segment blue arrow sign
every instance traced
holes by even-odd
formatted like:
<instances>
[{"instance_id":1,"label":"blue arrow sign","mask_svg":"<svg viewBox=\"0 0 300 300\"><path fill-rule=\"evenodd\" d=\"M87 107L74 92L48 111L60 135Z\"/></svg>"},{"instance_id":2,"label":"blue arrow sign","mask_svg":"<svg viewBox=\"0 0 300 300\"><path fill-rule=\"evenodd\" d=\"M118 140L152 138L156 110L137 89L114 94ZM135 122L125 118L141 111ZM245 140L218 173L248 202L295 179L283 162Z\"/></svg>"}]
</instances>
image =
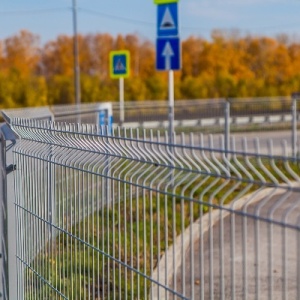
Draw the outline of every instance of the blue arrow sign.
<instances>
[{"instance_id":1,"label":"blue arrow sign","mask_svg":"<svg viewBox=\"0 0 300 300\"><path fill-rule=\"evenodd\" d=\"M157 36L160 37L174 36L178 36L178 7L177 3L168 3L170 4L166 4L158 5L157 10Z\"/></svg>"},{"instance_id":2,"label":"blue arrow sign","mask_svg":"<svg viewBox=\"0 0 300 300\"><path fill-rule=\"evenodd\" d=\"M159 70L179 70L181 66L181 59L180 42L179 38L159 38L157 39L156 48L156 69Z\"/></svg>"}]
</instances>

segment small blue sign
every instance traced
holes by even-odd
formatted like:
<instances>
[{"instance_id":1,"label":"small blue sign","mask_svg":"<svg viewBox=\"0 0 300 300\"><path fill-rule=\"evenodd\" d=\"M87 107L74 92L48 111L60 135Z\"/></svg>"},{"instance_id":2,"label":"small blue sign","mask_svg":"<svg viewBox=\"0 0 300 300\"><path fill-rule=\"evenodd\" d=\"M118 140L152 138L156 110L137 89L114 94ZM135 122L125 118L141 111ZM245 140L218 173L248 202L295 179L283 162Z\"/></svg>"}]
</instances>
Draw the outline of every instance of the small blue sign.
<instances>
[{"instance_id":1,"label":"small blue sign","mask_svg":"<svg viewBox=\"0 0 300 300\"><path fill-rule=\"evenodd\" d=\"M179 70L181 67L181 58L180 39L177 37L173 38L169 37L170 38L158 38L156 44L156 69L159 70Z\"/></svg>"},{"instance_id":2,"label":"small blue sign","mask_svg":"<svg viewBox=\"0 0 300 300\"><path fill-rule=\"evenodd\" d=\"M178 7L177 3L171 3L167 4L157 5L157 36L160 37L178 36Z\"/></svg>"},{"instance_id":3,"label":"small blue sign","mask_svg":"<svg viewBox=\"0 0 300 300\"><path fill-rule=\"evenodd\" d=\"M105 126L107 123L106 118L107 120L106 111L107 110L100 110L99 115L99 125L101 126Z\"/></svg>"},{"instance_id":4,"label":"small blue sign","mask_svg":"<svg viewBox=\"0 0 300 300\"><path fill-rule=\"evenodd\" d=\"M99 121L99 125L100 127L107 126L108 135L109 133L110 135L112 131L113 117L114 116L109 115L108 111L107 109L103 109L99 111L99 116L98 114Z\"/></svg>"},{"instance_id":5,"label":"small blue sign","mask_svg":"<svg viewBox=\"0 0 300 300\"><path fill-rule=\"evenodd\" d=\"M125 50L120 50L122 51L111 51L110 54L110 74L111 78L119 78L123 77L125 78L129 76L130 70L130 55L129 51Z\"/></svg>"},{"instance_id":6,"label":"small blue sign","mask_svg":"<svg viewBox=\"0 0 300 300\"><path fill-rule=\"evenodd\" d=\"M117 75L125 75L127 71L127 67L126 56L123 54L119 54L121 55L115 55L113 58L113 62L114 74Z\"/></svg>"}]
</instances>

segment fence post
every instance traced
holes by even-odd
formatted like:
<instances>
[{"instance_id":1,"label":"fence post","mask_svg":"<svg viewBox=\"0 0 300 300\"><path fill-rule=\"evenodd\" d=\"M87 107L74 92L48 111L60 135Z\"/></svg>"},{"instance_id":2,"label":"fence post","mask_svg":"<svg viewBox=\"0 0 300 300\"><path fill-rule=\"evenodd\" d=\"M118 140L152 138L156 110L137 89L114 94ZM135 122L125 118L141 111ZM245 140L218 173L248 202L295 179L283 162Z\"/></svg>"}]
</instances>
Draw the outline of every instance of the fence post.
<instances>
[{"instance_id":1,"label":"fence post","mask_svg":"<svg viewBox=\"0 0 300 300\"><path fill-rule=\"evenodd\" d=\"M298 93L294 93L292 96L292 104L291 108L292 118L292 154L294 159L298 158L297 157L297 105Z\"/></svg>"},{"instance_id":2,"label":"fence post","mask_svg":"<svg viewBox=\"0 0 300 300\"><path fill-rule=\"evenodd\" d=\"M17 292L17 279L16 248L16 226L14 192L14 181L12 171L16 170L13 164L12 149L16 142L16 137L7 124L0 124L0 166L1 172L0 176L1 210L0 208L1 236L1 271L2 293L2 299L18 299Z\"/></svg>"},{"instance_id":3,"label":"fence post","mask_svg":"<svg viewBox=\"0 0 300 300\"><path fill-rule=\"evenodd\" d=\"M230 148L230 100L226 98L224 110L225 118L225 126L224 135L225 145L226 157Z\"/></svg>"}]
</instances>

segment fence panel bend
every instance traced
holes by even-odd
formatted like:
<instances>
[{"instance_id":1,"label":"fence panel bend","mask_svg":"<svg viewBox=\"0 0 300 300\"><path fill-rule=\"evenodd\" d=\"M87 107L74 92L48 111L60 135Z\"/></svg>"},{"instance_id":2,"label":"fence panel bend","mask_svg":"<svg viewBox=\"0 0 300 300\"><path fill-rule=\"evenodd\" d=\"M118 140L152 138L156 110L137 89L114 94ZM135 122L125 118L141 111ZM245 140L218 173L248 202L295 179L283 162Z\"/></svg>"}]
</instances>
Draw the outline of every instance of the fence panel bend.
<instances>
[{"instance_id":1,"label":"fence panel bend","mask_svg":"<svg viewBox=\"0 0 300 300\"><path fill-rule=\"evenodd\" d=\"M215 149L212 137L206 145L201 134L177 137L174 144L169 144L167 135L145 131L118 128L110 132L104 127L58 123L19 119L14 119L10 125L21 140L14 149L17 241L18 299L240 299L270 299L278 297L284 299L300 299L300 267L299 248L300 244L299 161L286 155L278 156L273 155L271 142L268 155L261 155L257 140L255 153L248 153L246 139L243 144L243 151L236 151L233 139L229 150Z\"/></svg>"}]
</instances>

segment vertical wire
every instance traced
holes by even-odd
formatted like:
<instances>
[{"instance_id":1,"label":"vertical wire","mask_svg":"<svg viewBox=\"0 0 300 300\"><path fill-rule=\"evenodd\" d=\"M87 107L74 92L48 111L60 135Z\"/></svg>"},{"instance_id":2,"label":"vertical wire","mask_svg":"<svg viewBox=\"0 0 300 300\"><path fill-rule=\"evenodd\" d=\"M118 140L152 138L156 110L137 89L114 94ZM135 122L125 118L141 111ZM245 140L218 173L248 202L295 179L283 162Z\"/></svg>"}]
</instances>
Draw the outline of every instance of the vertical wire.
<instances>
[{"instance_id":1,"label":"vertical wire","mask_svg":"<svg viewBox=\"0 0 300 300\"><path fill-rule=\"evenodd\" d=\"M96 247L95 236L96 227L95 220L95 213L98 212L95 206L95 187L96 189L95 182L95 175L93 174L91 176L91 195L92 215L92 246L95 247ZM95 255L95 251L93 248L92 253L92 280L93 292L93 296L92 294L93 299L96 299L97 292L96 291L97 286L96 283L96 272ZM94 173L93 167L92 166L91 171L93 173Z\"/></svg>"},{"instance_id":2,"label":"vertical wire","mask_svg":"<svg viewBox=\"0 0 300 300\"><path fill-rule=\"evenodd\" d=\"M140 194L138 183L138 177L135 182L136 184L136 195L135 199L136 203L136 265L135 267L137 271L140 271L140 251L139 246L140 248L140 241L139 243L140 237L140 229L139 225L140 221L140 215L139 211L140 207L139 202L139 192ZM137 274L135 275L136 279L136 288L137 286L136 298L140 299L140 274ZM139 131L137 130L136 138L138 142L138 146L140 142ZM145 260L144 263L146 263ZM143 287L146 288L146 287L147 286Z\"/></svg>"},{"instance_id":3,"label":"vertical wire","mask_svg":"<svg viewBox=\"0 0 300 300\"><path fill-rule=\"evenodd\" d=\"M100 190L101 184L99 168L97 165L96 185L96 197L97 217L97 223L96 227L97 237L97 248L100 249L101 232L100 229L100 220L101 212L100 214L101 209L101 205L100 201L101 197ZM101 255L99 251L97 254L97 271L98 269L97 276L98 280L97 281L98 290L97 294L99 298L100 296L100 287L102 283L101 282L100 277L101 259ZM97 143L98 145L99 141L97 138ZM99 128L100 130L100 134L101 132L101 128Z\"/></svg>"},{"instance_id":4,"label":"vertical wire","mask_svg":"<svg viewBox=\"0 0 300 300\"><path fill-rule=\"evenodd\" d=\"M297 257L297 299L300 299L300 257L298 254ZM300 230L298 229L296 233L297 235L297 239L296 248L299 252L300 246ZM297 221L298 227L300 223L300 217L298 217Z\"/></svg>"},{"instance_id":5,"label":"vertical wire","mask_svg":"<svg viewBox=\"0 0 300 300\"><path fill-rule=\"evenodd\" d=\"M49 281L52 286L54 285L53 279L52 279L55 274L55 261L56 241L56 234L57 232L55 227L56 225L56 215L55 217L56 209L56 204L57 198L56 200L56 195L55 178L56 180L55 174L56 170L55 159L55 153L53 153L51 172L51 184L50 189L52 189L51 208L51 217L52 215L51 224L51 228L52 226L51 233L51 242L50 240L51 246L51 262L50 267L51 265L51 270L52 278L49 278ZM56 294L56 290L54 293L52 288L51 293L52 294Z\"/></svg>"},{"instance_id":6,"label":"vertical wire","mask_svg":"<svg viewBox=\"0 0 300 300\"><path fill-rule=\"evenodd\" d=\"M255 285L256 299L259 300L260 294L259 295L260 291L260 256L260 221L259 219L255 219L255 232L254 236L255 240L255 279Z\"/></svg>"},{"instance_id":7,"label":"vertical wire","mask_svg":"<svg viewBox=\"0 0 300 300\"><path fill-rule=\"evenodd\" d=\"M136 243L136 265L135 269L139 271L141 267L140 264L140 221L144 224L145 224L145 199L142 198L142 211L141 216L142 214L142 219L140 220L140 211L139 213L140 207L139 203L140 199L140 189L137 185L136 190L135 200L136 208L135 218L136 222L136 231L135 235ZM136 284L137 289L136 294L136 298L139 299L141 298L140 283L140 276L139 274L135 274L135 278L136 278L134 285L135 286ZM144 239L144 244L147 240L145 228L143 231L144 235L143 237ZM146 261L144 258L144 274L147 274L146 269ZM144 294L145 292L145 284L144 286Z\"/></svg>"},{"instance_id":8,"label":"vertical wire","mask_svg":"<svg viewBox=\"0 0 300 300\"><path fill-rule=\"evenodd\" d=\"M214 287L213 289L214 283L214 264L213 257L214 253L213 236L214 232L213 231L213 218L212 220L213 207L211 206L212 202L211 203L212 198L210 196L209 198L209 203L210 205L209 210L208 214L209 212L209 261L210 277L209 281L210 295L210 299L213 300L214 298ZM211 134L210 136L210 149L214 148L213 147L213 142Z\"/></svg>"},{"instance_id":9,"label":"vertical wire","mask_svg":"<svg viewBox=\"0 0 300 300\"><path fill-rule=\"evenodd\" d=\"M102 239L101 244L101 248L104 252L105 246L105 200L104 202L105 196L105 178L103 177L101 177L101 186L102 190L101 195L101 235ZM102 271L102 299L104 299L106 298L105 291L105 257L103 256L101 257L102 267L101 265Z\"/></svg>"},{"instance_id":10,"label":"vertical wire","mask_svg":"<svg viewBox=\"0 0 300 300\"><path fill-rule=\"evenodd\" d=\"M129 181L129 224L130 252L129 250L130 254L129 255L130 257L129 262L130 260L130 265L133 269L134 264L133 259L133 194L132 183L132 179L130 176ZM131 299L133 299L134 293L134 275L132 269L130 272L130 279L131 295ZM133 137L132 134L132 130L130 130L130 139L134 138Z\"/></svg>"},{"instance_id":11,"label":"vertical wire","mask_svg":"<svg viewBox=\"0 0 300 300\"><path fill-rule=\"evenodd\" d=\"M161 249L161 245L160 240L161 242L160 235L161 235L160 230L161 230L160 223L161 223L160 220L160 194L159 191L156 195L156 199L157 215L156 222L157 220L157 243L158 247L157 252L157 269L159 270L158 277L158 282L160 282L161 275L160 272L160 265ZM158 296L157 294L158 300L160 297L160 289L158 289Z\"/></svg>"},{"instance_id":12,"label":"vertical wire","mask_svg":"<svg viewBox=\"0 0 300 300\"><path fill-rule=\"evenodd\" d=\"M270 300L273 299L273 281L274 283L273 274L273 230L274 230L273 226L273 222L270 222L268 227L269 229L269 233L268 237L269 237L268 241L269 247L269 268L269 298Z\"/></svg>"},{"instance_id":13,"label":"vertical wire","mask_svg":"<svg viewBox=\"0 0 300 300\"><path fill-rule=\"evenodd\" d=\"M47 240L48 242L47 233L47 228L48 226L46 222L47 220L47 211L48 213L47 206L47 189L43 188L43 195L42 208L41 215L43 219L43 243L44 248L42 254L43 252L43 258L41 255L41 267L44 271L45 269L44 273L46 276L47 265L46 267L47 247ZM43 186L47 187L48 178L46 177L48 176L47 172L43 172ZM43 170L47 170L48 166L47 158L43 157L45 159L42 166ZM42 296L43 298L47 297L46 290L45 288L44 290L44 284L45 283L41 282L42 288L43 286L42 292ZM37 294L35 299L37 299L38 295Z\"/></svg>"},{"instance_id":14,"label":"vertical wire","mask_svg":"<svg viewBox=\"0 0 300 300\"><path fill-rule=\"evenodd\" d=\"M151 278L153 278L154 262L154 256L153 252L154 244L154 230L153 211L153 196L152 189L150 189L149 192L149 197L150 209L149 207L150 213L150 254L150 262ZM154 142L153 136L153 132L154 131L150 130L150 143L152 148L153 146L153 140ZM152 298L155 297L152 293ZM145 252L145 247L144 250ZM146 285L146 282L145 283Z\"/></svg>"},{"instance_id":15,"label":"vertical wire","mask_svg":"<svg viewBox=\"0 0 300 300\"><path fill-rule=\"evenodd\" d=\"M185 280L186 274L186 270L185 255L183 250L184 248L184 235L182 233L181 237L181 275L183 279L182 282L182 294L185 295L186 295L186 284ZM180 217L181 231L183 233L184 231L184 205L185 203L183 199L181 197L180 204Z\"/></svg>"},{"instance_id":16,"label":"vertical wire","mask_svg":"<svg viewBox=\"0 0 300 300\"><path fill-rule=\"evenodd\" d=\"M231 288L232 300L236 299L235 298L235 242L236 244L235 237L235 215L232 211L230 215L231 217L231 225L230 229L231 237L230 244L230 248L231 270Z\"/></svg>"},{"instance_id":17,"label":"vertical wire","mask_svg":"<svg viewBox=\"0 0 300 300\"><path fill-rule=\"evenodd\" d=\"M19 220L16 225L16 236L17 240L16 243L16 255L20 257L21 257L21 241L22 241L20 229L21 221L21 216L20 216L18 204L20 204L19 198L19 194L21 189L21 185L18 185L18 175L20 166L17 162L17 156L18 155L14 154L13 159L14 164L18 166L18 168L14 176L14 187L15 199L16 207L15 205L16 220ZM24 282L22 269L20 267L20 263L18 257L17 259L17 297L21 299L20 290L21 285L20 283L23 278L23 282ZM4 218L4 207L3 198L0 203L1 217ZM7 296L5 293L5 287L3 287L3 296L5 300ZM5 251L3 251L2 256L2 260L6 259ZM1 249L3 248L2 241L3 237L4 236L0 237ZM3 260L1 263L1 273L3 270ZM16 189L16 186L19 186L19 189ZM3 226L3 222L2 220L1 226ZM4 280L2 277L2 285ZM1 229L2 231L3 233L3 229ZM6 287L6 282L5 285Z\"/></svg>"},{"instance_id":18,"label":"vertical wire","mask_svg":"<svg viewBox=\"0 0 300 300\"><path fill-rule=\"evenodd\" d=\"M116 195L115 188L116 184L115 183L115 171L114 169L115 163L112 161L110 165L110 170L111 178L110 183L111 181L111 195L110 193L111 200L110 198L112 210L112 254L114 258L117 258L116 253L117 236L116 233L116 215L115 217L116 211L116 200L115 193ZM114 260L113 264L113 268L112 281L114 283L116 282L116 263ZM117 284L113 284L112 291L113 289L113 294L112 298L116 300L116 285ZM111 135L114 139L114 130L112 130ZM116 140L112 139L113 143Z\"/></svg>"},{"instance_id":19,"label":"vertical wire","mask_svg":"<svg viewBox=\"0 0 300 300\"><path fill-rule=\"evenodd\" d=\"M86 242L90 245L93 238L90 241L89 236L91 233L93 237L93 230L90 230L94 227L92 226L91 225L91 220L93 211L91 202L91 198L90 194L91 190L91 184L89 168L89 158L87 158L87 164L86 168L84 168L87 173L85 174L86 180L86 185L83 186L86 187L86 193L87 213L87 233L85 241ZM91 250L93 253L93 251L90 246L87 246L87 259L88 277L87 281L88 293L88 299L93 298L94 289L94 285L92 281L91 280L91 258Z\"/></svg>"},{"instance_id":20,"label":"vertical wire","mask_svg":"<svg viewBox=\"0 0 300 300\"><path fill-rule=\"evenodd\" d=\"M106 196L107 226L107 253L109 257L111 255L110 242L110 222L111 224L110 217L110 213L111 205L110 200L111 202L110 195L110 181L109 177L110 173L109 167L110 169L110 154L108 149L107 151L106 160L104 168L105 172L104 173L107 178L106 179L106 188L105 186L106 192ZM107 298L109 299L111 298L110 293L111 288L110 287L110 281L111 275L110 268L111 264L111 260L108 256L107 261L108 270L107 279L108 283L107 284ZM110 142L108 127L106 129L106 141L108 145Z\"/></svg>"},{"instance_id":21,"label":"vertical wire","mask_svg":"<svg viewBox=\"0 0 300 300\"><path fill-rule=\"evenodd\" d=\"M166 194L164 197L164 228L165 248L165 252L167 251L168 247L168 210L168 198ZM168 263L168 255L165 255L165 266L166 264L165 272L164 277L165 275L165 286L168 286L168 267L167 269ZM165 298L167 298L167 290L165 290Z\"/></svg>"},{"instance_id":22,"label":"vertical wire","mask_svg":"<svg viewBox=\"0 0 300 300\"><path fill-rule=\"evenodd\" d=\"M119 179L117 183L118 187L117 189L118 195L117 194L118 204L118 246L118 257L119 261L122 261L121 251L122 247L122 242L121 244L122 239L121 234L121 196L122 193L120 176ZM122 276L122 267L119 263L118 267L119 273L118 283L119 281L119 300L121 300L122 290L121 280ZM118 135L120 135L120 129L119 130Z\"/></svg>"},{"instance_id":23,"label":"vertical wire","mask_svg":"<svg viewBox=\"0 0 300 300\"><path fill-rule=\"evenodd\" d=\"M66 198L63 204L63 214L64 222L63 220L65 230L72 235L75 234L75 226L73 229L73 222L75 225L77 221L74 215L74 221L73 219L70 207L71 206L70 202L74 201L75 205L77 200L78 188L79 184L76 184L76 177L75 170L69 167L68 166L67 172L70 178L70 183L67 175L66 189ZM73 252L75 257L76 250L76 241L73 241L73 238L64 232L63 235L63 240L65 241L63 247L66 254L66 261L64 260L63 264L64 266L63 270L64 274L63 275L70 279L75 272L76 275L76 270L72 263L73 256ZM64 290L64 294L65 294L72 298L75 296L76 283L71 279L70 285L72 290L68 291L67 285L63 283ZM79 257L79 268L81 268L81 262ZM70 158L70 165L73 166L73 163ZM68 263L66 263L70 261L70 268L68 268Z\"/></svg>"},{"instance_id":24,"label":"vertical wire","mask_svg":"<svg viewBox=\"0 0 300 300\"><path fill-rule=\"evenodd\" d=\"M125 276L124 274L125 282L125 295L124 295L126 300L128 299L128 286L127 282L128 278L128 270L127 266L128 260L128 250L127 245L128 247L127 224L127 185L125 179L123 182L123 198L124 218L124 261L126 265L125 264L124 270ZM124 130L125 135L125 139L127 138L126 134L126 130Z\"/></svg>"},{"instance_id":25,"label":"vertical wire","mask_svg":"<svg viewBox=\"0 0 300 300\"><path fill-rule=\"evenodd\" d=\"M173 243L175 243L176 239L176 196L173 194L175 194L173 191L172 200L172 237ZM172 263L174 267L173 272L173 285L174 291L177 291L176 269L175 267L177 262L176 261L176 253L177 253L175 245L174 244L173 250L173 256ZM174 300L174 295L173 298Z\"/></svg>"},{"instance_id":26,"label":"vertical wire","mask_svg":"<svg viewBox=\"0 0 300 300\"><path fill-rule=\"evenodd\" d=\"M74 270L70 270L77 275L76 279L76 283L72 283L72 289L70 294L72 298L76 297L75 292L76 287L78 284L78 291L79 297L83 297L82 284L83 286L82 277L82 261L83 251L81 243L79 239L82 239L82 229L83 225L80 224L83 208L81 204L80 189L80 171L76 168L75 155L75 150L72 150L72 154L70 156L68 171L70 179L67 182L67 195L64 210L65 208L65 212L64 212L66 228L71 234L76 234L77 230L78 241L74 240L74 253L75 257L78 257L78 268ZM68 203L73 200L75 204L74 226L73 228L71 220L68 220ZM71 134L71 138L75 138L76 124L73 124L70 129ZM65 248L68 254L69 243L69 239L73 239L64 233L66 241ZM66 271L67 269L67 265L65 265ZM74 193L71 192L74 191Z\"/></svg>"},{"instance_id":27,"label":"vertical wire","mask_svg":"<svg viewBox=\"0 0 300 300\"><path fill-rule=\"evenodd\" d=\"M247 278L248 266L247 262L248 262L247 250L248 230L247 231L248 225L247 221L248 223L247 215L246 215L241 219L243 220L242 227L243 235L242 233L243 261L243 299L246 300L248 299L248 287ZM243 151L244 153L248 153L247 143L246 139L243 139Z\"/></svg>"},{"instance_id":28,"label":"vertical wire","mask_svg":"<svg viewBox=\"0 0 300 300\"><path fill-rule=\"evenodd\" d=\"M61 167L59 172L58 174L60 182L59 195L60 193L59 199L57 217L57 226L60 228L64 228L63 223L62 211L61 210L63 204L64 198L64 179L63 181L64 176L63 176L65 169L65 167ZM57 269L56 273L57 279L56 287L60 292L61 290L61 286L60 282L61 282L60 278L62 278L61 270L60 265L61 267L61 233L62 232L58 233L57 241L58 247L57 245L57 250L56 265ZM71 285L72 287L72 282Z\"/></svg>"},{"instance_id":29,"label":"vertical wire","mask_svg":"<svg viewBox=\"0 0 300 300\"><path fill-rule=\"evenodd\" d=\"M283 226L282 229L282 263L283 279L282 286L283 284L282 293L282 299L284 300L288 299L287 294L287 285L288 279L287 264L287 260L286 256L287 250L287 230L285 226Z\"/></svg>"},{"instance_id":30,"label":"vertical wire","mask_svg":"<svg viewBox=\"0 0 300 300\"><path fill-rule=\"evenodd\" d=\"M19 220L17 228L18 243L17 244L17 254L22 260L23 258L24 239L22 233L22 226L24 231L23 216L23 212L19 209L22 204L21 195L22 191L24 196L24 191L22 188L23 185L21 179L21 174L23 165L21 163L21 154L14 154L14 161L17 167L15 178L15 183L16 202L19 206L16 206L16 214L17 220ZM18 268L17 293L18 299L24 297L24 293L28 293L27 288L24 292L24 288L22 288L22 281L24 287L29 285L27 284L28 280L28 276L26 273L24 277L24 269L23 265L18 258L17 264ZM6 292L6 288L4 291L4 298L7 298ZM7 253L2 253L5 254L5 258L6 260ZM5 282L5 286L7 286L7 282ZM19 185L19 189L16 188ZM3 207L5 205L2 203ZM25 276L25 281L24 279Z\"/></svg>"},{"instance_id":31,"label":"vertical wire","mask_svg":"<svg viewBox=\"0 0 300 300\"><path fill-rule=\"evenodd\" d=\"M81 205L80 196L80 183L79 178L80 180L80 175L79 171L74 168L75 167L73 155L70 161L70 167L68 168L69 172L70 180L67 181L67 194L66 201L70 201L69 199L73 199L76 206L75 211L75 221L77 225L74 225L74 229L70 232L75 233L76 227L78 231L78 238L81 238L81 230L82 226L80 226L81 214L82 209ZM76 282L78 282L79 288L79 294L82 298L82 292L81 288L82 282L81 283L82 265L82 248L79 240L75 242L75 246L74 244L75 252L74 250L75 257L78 257L78 263L79 265L77 273L74 269L77 274L77 278ZM72 298L75 297L74 292L74 283L72 289ZM72 188L74 190L74 194L72 198ZM72 129L72 135L74 130L75 125ZM66 223L66 228L68 228L68 223ZM67 242L69 237L66 236ZM64 217L66 214L64 212ZM65 246L68 247L68 244ZM66 205L67 207L67 202ZM77 213L77 218L76 216Z\"/></svg>"},{"instance_id":32,"label":"vertical wire","mask_svg":"<svg viewBox=\"0 0 300 300\"><path fill-rule=\"evenodd\" d=\"M87 208L85 196L85 184L86 184L84 168L84 163L80 163L82 164L79 166L80 178L80 185L81 189L79 195L82 201L82 211L83 217L82 215L83 225L83 241L86 241L87 233L87 222L88 224ZM83 252L83 265L84 267L83 274L86 274L86 270L88 263L88 258L87 260L88 254L88 245L84 244L82 244ZM84 277L83 284L84 282L83 291L84 299L88 299L89 297L89 291L87 291L88 283L88 282L85 276ZM88 274L88 269L87 272Z\"/></svg>"},{"instance_id":33,"label":"vertical wire","mask_svg":"<svg viewBox=\"0 0 300 300\"><path fill-rule=\"evenodd\" d=\"M41 178L39 180L40 194L40 201L38 201L38 208L37 212L40 217L43 219L39 221L39 227L41 227L39 230L38 237L37 246L40 252L43 252L46 245L45 244L45 236L43 231L45 231L43 229L45 225L45 211L43 208L45 204L45 198L43 194L44 188L45 190L44 179L45 181L44 176L46 175L45 168L44 169L45 164L42 159L39 159L37 167L40 176L37 177ZM40 265L37 267L42 271L41 267L43 267L40 262ZM38 297L37 293L36 292L36 297Z\"/></svg>"},{"instance_id":34,"label":"vertical wire","mask_svg":"<svg viewBox=\"0 0 300 300\"><path fill-rule=\"evenodd\" d=\"M29 259L28 258L29 253L28 253L31 249L30 236L31 234L29 221L30 215L27 213L23 213L25 214L25 226L24 226L26 229L27 237L25 240L24 256L23 258L26 263L27 263ZM30 206L29 208L28 202L31 197L30 198L29 186L30 188L29 181L29 176L26 176L25 183L25 189L24 208L28 210L29 213L30 210ZM28 168L28 159L30 158L25 158L24 161L24 166L25 174L30 174L30 170ZM33 281L35 276L32 272L29 271L31 275L31 281ZM33 293L33 289L31 289L31 293Z\"/></svg>"},{"instance_id":35,"label":"vertical wire","mask_svg":"<svg viewBox=\"0 0 300 300\"><path fill-rule=\"evenodd\" d=\"M105 175L105 168L102 164L101 167L101 176L102 174L101 181L102 192L101 195L101 221L102 235L101 233L102 239L102 246L101 250L105 252L107 246L108 249L107 240L107 212L106 208L107 204L106 194L107 190L107 178L103 175ZM108 269L109 267L107 262L109 262L107 257L102 255L101 262L102 260L102 295L103 299L107 299L108 287L108 283L106 286L106 281L110 280L107 277L108 273ZM107 160L106 149L104 145L104 147L105 149L103 155L104 155L104 159ZM102 135L105 136L105 127L103 125L102 128ZM105 137L102 140L103 144L105 144Z\"/></svg>"}]
</instances>

